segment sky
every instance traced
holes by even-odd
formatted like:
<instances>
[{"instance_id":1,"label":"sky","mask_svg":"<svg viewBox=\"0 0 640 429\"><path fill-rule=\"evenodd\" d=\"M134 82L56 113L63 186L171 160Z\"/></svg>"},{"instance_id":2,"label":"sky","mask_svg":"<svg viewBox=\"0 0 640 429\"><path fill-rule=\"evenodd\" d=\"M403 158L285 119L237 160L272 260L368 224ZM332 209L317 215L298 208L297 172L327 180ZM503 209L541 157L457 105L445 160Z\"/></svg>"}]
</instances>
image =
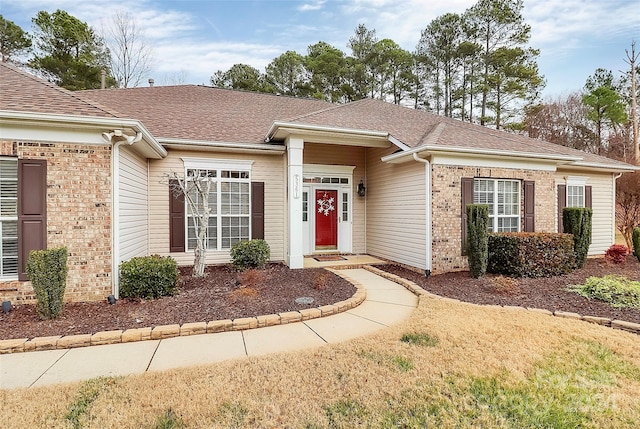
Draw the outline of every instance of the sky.
<instances>
[{"instance_id":1,"label":"sky","mask_svg":"<svg viewBox=\"0 0 640 429\"><path fill-rule=\"evenodd\" d=\"M282 53L292 50L304 55L308 46L323 40L350 55L347 43L358 24L365 24L368 29L375 29L378 39L389 38L408 51L414 51L422 32L433 19L446 13L462 13L474 4L476 0L183 0L154 1L150 0L0 0L0 14L28 32L32 31L31 19L41 10L53 12L57 9L64 10L99 31L111 22L116 11L128 13L135 17L137 27L143 29L145 40L153 49L155 61L149 77L154 79L156 85L183 84L210 84L210 78L217 70L226 70L236 63L248 64L263 72L266 65ZM542 95L546 99L554 98L582 88L587 78L598 68L605 68L618 75L629 67L624 63L625 49L630 50L632 40L636 40L636 52L640 51L640 0L525 0L523 14L526 23L531 26L530 46L540 50L538 61L539 68L547 83Z\"/></svg>"}]
</instances>

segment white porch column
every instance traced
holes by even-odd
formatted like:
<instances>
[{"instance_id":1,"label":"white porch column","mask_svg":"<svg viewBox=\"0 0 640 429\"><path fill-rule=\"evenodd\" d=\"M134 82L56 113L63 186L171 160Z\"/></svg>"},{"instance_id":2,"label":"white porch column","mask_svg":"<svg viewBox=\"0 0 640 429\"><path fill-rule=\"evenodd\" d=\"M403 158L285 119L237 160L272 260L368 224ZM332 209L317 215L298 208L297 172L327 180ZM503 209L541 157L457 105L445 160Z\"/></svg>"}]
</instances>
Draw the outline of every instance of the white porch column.
<instances>
[{"instance_id":1,"label":"white porch column","mask_svg":"<svg viewBox=\"0 0 640 429\"><path fill-rule=\"evenodd\" d=\"M294 136L289 136L286 140L288 167L288 188L287 192L288 210L288 247L287 262L289 267L293 269L298 268L303 268L303 234L302 211L302 193L303 171L303 154L304 142L302 138Z\"/></svg>"}]
</instances>

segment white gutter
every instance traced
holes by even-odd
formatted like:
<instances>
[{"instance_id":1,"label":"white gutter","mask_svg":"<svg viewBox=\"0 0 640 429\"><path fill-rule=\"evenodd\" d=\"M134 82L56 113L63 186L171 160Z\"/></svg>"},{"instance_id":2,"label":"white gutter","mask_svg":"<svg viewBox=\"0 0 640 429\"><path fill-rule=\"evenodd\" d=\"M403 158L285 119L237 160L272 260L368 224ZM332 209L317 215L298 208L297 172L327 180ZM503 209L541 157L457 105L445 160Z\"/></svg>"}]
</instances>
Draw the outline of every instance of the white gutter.
<instances>
[{"instance_id":1,"label":"white gutter","mask_svg":"<svg viewBox=\"0 0 640 429\"><path fill-rule=\"evenodd\" d=\"M46 122L52 123L67 128L73 128L82 125L90 127L99 127L107 129L115 129L130 128L137 132L141 132L144 139L155 153L161 158L167 157L167 152L150 132L140 121L132 119L128 119L74 115L50 114L14 111L0 110L0 122L10 123L31 122L35 122L39 123Z\"/></svg>"},{"instance_id":2,"label":"white gutter","mask_svg":"<svg viewBox=\"0 0 640 429\"><path fill-rule=\"evenodd\" d=\"M508 156L522 158L532 158L546 160L553 160L569 162L582 161L581 157L562 155L550 155L538 153L499 150L481 149L451 146L431 145L424 145L403 152L391 154L381 158L382 162L391 162L399 160L406 157L411 157L414 153L418 153L427 151L432 152L440 152L456 154L464 153L491 156Z\"/></svg>"},{"instance_id":3,"label":"white gutter","mask_svg":"<svg viewBox=\"0 0 640 429\"><path fill-rule=\"evenodd\" d=\"M287 148L283 145L272 145L250 143L222 142L199 140L192 140L168 138L158 138L159 143L166 146L187 147L206 147L217 148L240 149L265 152L280 154L284 153Z\"/></svg>"},{"instance_id":4,"label":"white gutter","mask_svg":"<svg viewBox=\"0 0 640 429\"><path fill-rule=\"evenodd\" d=\"M431 221L432 217L431 190L431 165L429 161L423 158L418 157L417 153L413 152L413 158L414 160L425 164L425 183L426 189L425 220L425 236L426 258L426 275L429 276L432 270L432 228Z\"/></svg>"},{"instance_id":5,"label":"white gutter","mask_svg":"<svg viewBox=\"0 0 640 429\"><path fill-rule=\"evenodd\" d=\"M602 163L598 163L583 161L578 161L572 164L574 166L586 167L591 168L612 170L618 172L630 172L640 170L640 167L631 165L611 165Z\"/></svg>"}]
</instances>

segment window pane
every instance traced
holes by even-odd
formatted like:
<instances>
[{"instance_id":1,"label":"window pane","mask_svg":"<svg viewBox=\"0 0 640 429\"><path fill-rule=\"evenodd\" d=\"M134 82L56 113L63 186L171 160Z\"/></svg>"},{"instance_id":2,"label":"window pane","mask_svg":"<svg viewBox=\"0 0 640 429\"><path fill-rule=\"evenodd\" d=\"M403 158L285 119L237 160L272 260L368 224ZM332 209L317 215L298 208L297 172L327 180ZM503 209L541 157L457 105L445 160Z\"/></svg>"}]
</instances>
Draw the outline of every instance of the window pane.
<instances>
[{"instance_id":1,"label":"window pane","mask_svg":"<svg viewBox=\"0 0 640 429\"><path fill-rule=\"evenodd\" d=\"M0 276L14 276L18 274L17 263L18 250L17 223L17 159L0 159Z\"/></svg>"},{"instance_id":2,"label":"window pane","mask_svg":"<svg viewBox=\"0 0 640 429\"><path fill-rule=\"evenodd\" d=\"M344 221L348 221L348 194L343 192L342 197L342 220Z\"/></svg>"},{"instance_id":3,"label":"window pane","mask_svg":"<svg viewBox=\"0 0 640 429\"><path fill-rule=\"evenodd\" d=\"M8 179L13 180L17 182L17 160L13 159L4 159L0 161L0 180L4 179Z\"/></svg>"},{"instance_id":4,"label":"window pane","mask_svg":"<svg viewBox=\"0 0 640 429\"><path fill-rule=\"evenodd\" d=\"M249 240L249 217L242 216L244 217L222 217L222 248L229 248L234 244L242 240Z\"/></svg>"},{"instance_id":5,"label":"window pane","mask_svg":"<svg viewBox=\"0 0 640 429\"><path fill-rule=\"evenodd\" d=\"M567 207L584 207L584 186L580 185L571 185L567 187Z\"/></svg>"},{"instance_id":6,"label":"window pane","mask_svg":"<svg viewBox=\"0 0 640 429\"><path fill-rule=\"evenodd\" d=\"M308 220L308 192L303 192L302 195L302 218L303 222L307 222Z\"/></svg>"},{"instance_id":7,"label":"window pane","mask_svg":"<svg viewBox=\"0 0 640 429\"><path fill-rule=\"evenodd\" d=\"M3 258L2 263L2 275L6 276L10 276L12 275L14 276L18 274L18 261L17 257L13 258Z\"/></svg>"}]
</instances>

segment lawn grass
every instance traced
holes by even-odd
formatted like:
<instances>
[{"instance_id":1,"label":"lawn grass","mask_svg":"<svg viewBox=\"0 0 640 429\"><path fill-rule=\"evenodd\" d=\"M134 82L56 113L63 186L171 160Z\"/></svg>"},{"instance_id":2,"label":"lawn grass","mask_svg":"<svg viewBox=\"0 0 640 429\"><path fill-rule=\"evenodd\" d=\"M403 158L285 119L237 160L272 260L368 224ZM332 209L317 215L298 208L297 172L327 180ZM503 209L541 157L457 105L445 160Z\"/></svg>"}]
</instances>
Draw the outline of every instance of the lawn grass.
<instances>
[{"instance_id":1,"label":"lawn grass","mask_svg":"<svg viewBox=\"0 0 640 429\"><path fill-rule=\"evenodd\" d=\"M57 428L73 427L65 417L74 404L81 404L78 422L85 428L281 428L416 428L435 427L531 428L552 427L634 428L640 420L640 349L638 336L583 322L552 317L532 312L422 298L419 306L409 320L367 337L301 352L240 359L206 366L42 388L0 391L0 415L15 428Z\"/></svg>"}]
</instances>

